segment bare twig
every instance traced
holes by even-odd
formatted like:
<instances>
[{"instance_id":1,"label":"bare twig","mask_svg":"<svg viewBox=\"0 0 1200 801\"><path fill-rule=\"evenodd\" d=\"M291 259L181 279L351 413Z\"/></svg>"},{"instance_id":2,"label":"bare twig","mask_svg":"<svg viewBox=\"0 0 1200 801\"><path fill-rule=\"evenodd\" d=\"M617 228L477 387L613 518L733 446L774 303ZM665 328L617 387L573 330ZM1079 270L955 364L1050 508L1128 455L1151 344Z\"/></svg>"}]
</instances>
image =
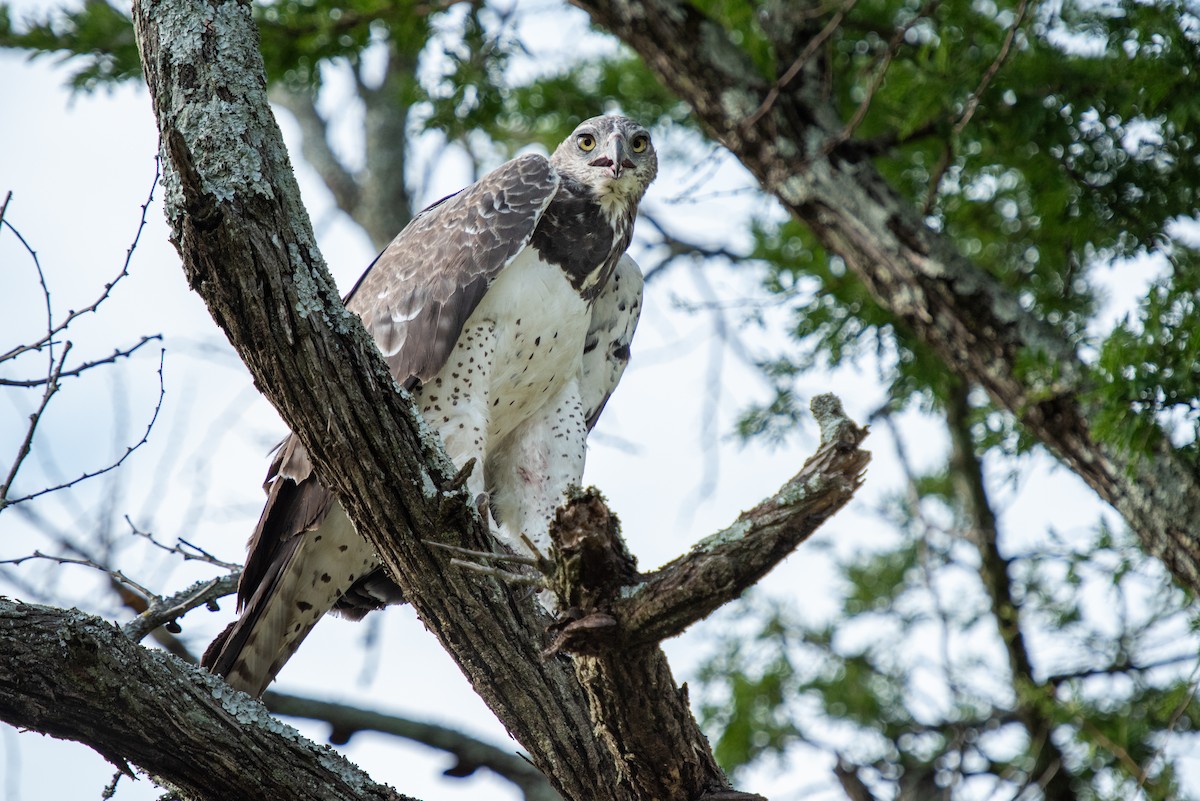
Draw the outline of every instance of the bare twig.
<instances>
[{"instance_id":1,"label":"bare twig","mask_svg":"<svg viewBox=\"0 0 1200 801\"><path fill-rule=\"evenodd\" d=\"M137 643L152 631L160 626L171 623L188 612L200 606L215 608L214 604L216 600L236 592L241 573L240 568L223 576L198 582L171 596L157 599L143 612L123 626L123 633Z\"/></svg>"},{"instance_id":2,"label":"bare twig","mask_svg":"<svg viewBox=\"0 0 1200 801\"><path fill-rule=\"evenodd\" d=\"M102 365L115 363L119 359L129 357L149 342L162 340L162 334L155 334L142 337L136 344L124 349L114 349L113 353L106 357L87 362L65 369L58 373L57 378L76 377L93 368ZM29 388L46 385L50 378L22 379L9 379L0 377L0 386L5 386L23 388Z\"/></svg>"},{"instance_id":3,"label":"bare twig","mask_svg":"<svg viewBox=\"0 0 1200 801\"><path fill-rule=\"evenodd\" d=\"M1124 659L1111 664L1059 673L1051 675L1046 678L1046 683L1053 686L1057 686L1071 680L1091 678L1099 676L1147 672L1161 668L1184 663L1190 663L1196 660L1196 653L1185 653L1146 663L1137 663L1130 659Z\"/></svg>"},{"instance_id":4,"label":"bare twig","mask_svg":"<svg viewBox=\"0 0 1200 801\"><path fill-rule=\"evenodd\" d=\"M683 257L720 258L735 262L743 260L745 256L722 247L711 247L684 240L669 232L665 227L654 215L643 208L639 210L639 219L645 222L657 232L660 238L658 245L668 248L668 255L656 265L645 272L644 280L649 283L659 276L676 260Z\"/></svg>"},{"instance_id":5,"label":"bare twig","mask_svg":"<svg viewBox=\"0 0 1200 801\"><path fill-rule=\"evenodd\" d=\"M90 558L82 557L71 557L48 554L36 550L32 553L24 556L4 560L0 560L0 565L20 565L28 561L39 560L49 561L62 565L77 565L87 567L104 573L123 586L130 587L148 598L158 598L155 593L126 575L121 571L100 563Z\"/></svg>"},{"instance_id":6,"label":"bare twig","mask_svg":"<svg viewBox=\"0 0 1200 801\"><path fill-rule=\"evenodd\" d=\"M58 379L63 368L63 364L70 351L71 343L67 342L60 357L56 362L52 362L45 384L45 389L38 406L30 416L26 432L4 481L0 486L0 511L7 507L24 499L13 501L8 500L8 493L23 463L30 453L33 439L40 421L50 401L59 389Z\"/></svg>"},{"instance_id":7,"label":"bare twig","mask_svg":"<svg viewBox=\"0 0 1200 801\"><path fill-rule=\"evenodd\" d=\"M433 724L410 720L398 715L268 691L262 698L268 709L277 715L323 721L331 725L330 740L336 744L344 744L359 731L373 731L404 738L453 755L458 762L445 775L460 777L468 776L480 768L485 768L510 781L522 791L526 801L559 801L559 797L541 773L521 755L492 745L458 731Z\"/></svg>"},{"instance_id":8,"label":"bare twig","mask_svg":"<svg viewBox=\"0 0 1200 801\"><path fill-rule=\"evenodd\" d=\"M822 45L841 24L847 14L858 0L847 0L826 25L809 43L785 73L781 76L768 93L760 106L747 118L742 123L742 129L748 129L766 114L777 99L782 90L791 82Z\"/></svg>"},{"instance_id":9,"label":"bare twig","mask_svg":"<svg viewBox=\"0 0 1200 801\"><path fill-rule=\"evenodd\" d=\"M426 539L424 543L432 547L480 560L505 562L523 565L536 568L540 563L537 558L518 554L500 553L474 550Z\"/></svg>"},{"instance_id":10,"label":"bare twig","mask_svg":"<svg viewBox=\"0 0 1200 801\"><path fill-rule=\"evenodd\" d=\"M141 207L141 215L133 241L129 247L121 270L113 280L105 284L103 290L97 299L82 309L69 311L64 319L57 324L51 324L50 329L45 336L31 343L22 344L0 355L0 362L6 361L26 352L42 350L53 345L54 338L81 316L95 312L103 302L107 300L118 283L128 275L132 257L147 222L148 209L153 201L153 194L160 177L160 168L156 157L155 174L147 200ZM6 221L2 221L19 239L36 261L36 254L19 233ZM42 284L48 308L50 303L50 293L43 280ZM39 275L42 271L38 265Z\"/></svg>"},{"instance_id":11,"label":"bare twig","mask_svg":"<svg viewBox=\"0 0 1200 801\"><path fill-rule=\"evenodd\" d=\"M152 415L140 440L131 446L115 461L104 467L94 471L86 472L74 479L10 500L6 499L4 495L8 488L8 483L0 487L0 511L7 507L22 503L47 494L74 486L84 481L110 472L121 466L134 452L147 443L150 434L160 413L165 395L165 386L163 378L163 360L165 356L165 349L160 354L160 363L157 371L159 376L160 392ZM56 385L52 382L48 387ZM68 351L64 350L64 357Z\"/></svg>"},{"instance_id":12,"label":"bare twig","mask_svg":"<svg viewBox=\"0 0 1200 801\"><path fill-rule=\"evenodd\" d=\"M177 539L178 544L171 546L157 540L153 533L141 530L133 522L127 514L123 517L129 526L133 535L144 539L157 548L171 554L180 556L186 561L200 561L231 570L238 570L243 566L239 563L233 563L222 560L207 551L182 538Z\"/></svg>"},{"instance_id":13,"label":"bare twig","mask_svg":"<svg viewBox=\"0 0 1200 801\"><path fill-rule=\"evenodd\" d=\"M722 162L721 154L728 154L720 145L713 145L708 152L693 168L692 178L674 195L664 202L674 204L689 201L696 189L712 178Z\"/></svg>"}]
</instances>

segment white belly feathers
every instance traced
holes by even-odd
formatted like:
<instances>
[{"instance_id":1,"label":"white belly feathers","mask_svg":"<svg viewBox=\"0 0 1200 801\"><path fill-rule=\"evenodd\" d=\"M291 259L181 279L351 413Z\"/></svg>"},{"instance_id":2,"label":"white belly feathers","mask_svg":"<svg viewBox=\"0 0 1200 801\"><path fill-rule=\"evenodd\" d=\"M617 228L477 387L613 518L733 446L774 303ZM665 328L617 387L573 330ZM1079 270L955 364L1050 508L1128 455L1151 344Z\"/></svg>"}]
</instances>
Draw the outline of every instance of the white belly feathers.
<instances>
[{"instance_id":1,"label":"white belly feathers","mask_svg":"<svg viewBox=\"0 0 1200 801\"><path fill-rule=\"evenodd\" d=\"M542 261L534 248L528 247L502 271L465 324L454 351L440 372L416 391L423 415L442 437L450 457L456 464L484 455L553 400L560 389L579 376L590 311L559 266ZM484 485L482 458L469 480L474 494L483 493Z\"/></svg>"}]
</instances>

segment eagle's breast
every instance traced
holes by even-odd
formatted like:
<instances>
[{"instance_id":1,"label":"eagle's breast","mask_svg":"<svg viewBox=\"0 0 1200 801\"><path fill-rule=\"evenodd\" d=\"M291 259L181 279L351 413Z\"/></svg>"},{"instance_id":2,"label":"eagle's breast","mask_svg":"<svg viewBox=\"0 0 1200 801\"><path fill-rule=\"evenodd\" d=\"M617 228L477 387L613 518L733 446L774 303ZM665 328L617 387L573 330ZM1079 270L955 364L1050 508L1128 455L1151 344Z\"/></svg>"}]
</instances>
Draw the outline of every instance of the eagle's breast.
<instances>
[{"instance_id":1,"label":"eagle's breast","mask_svg":"<svg viewBox=\"0 0 1200 801\"><path fill-rule=\"evenodd\" d=\"M447 397L487 394L486 418L473 423L486 430L486 442L497 443L554 397L556 391L579 372L590 318L588 301L580 295L561 266L544 260L536 247L527 247L497 278L464 326L464 333L449 361L434 380L425 384L419 393L426 397L439 390ZM486 387L479 386L479 365L485 365ZM443 421L433 414L435 428Z\"/></svg>"}]
</instances>

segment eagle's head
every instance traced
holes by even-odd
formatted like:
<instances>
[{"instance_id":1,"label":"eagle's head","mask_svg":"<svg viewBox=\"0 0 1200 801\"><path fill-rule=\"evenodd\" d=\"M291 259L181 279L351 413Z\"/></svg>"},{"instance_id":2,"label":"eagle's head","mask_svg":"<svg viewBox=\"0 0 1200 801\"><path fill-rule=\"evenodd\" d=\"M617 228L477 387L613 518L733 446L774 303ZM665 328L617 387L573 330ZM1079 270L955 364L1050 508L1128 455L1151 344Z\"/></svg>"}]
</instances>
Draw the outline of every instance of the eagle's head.
<instances>
[{"instance_id":1,"label":"eagle's head","mask_svg":"<svg viewBox=\"0 0 1200 801\"><path fill-rule=\"evenodd\" d=\"M591 118L581 123L557 148L551 158L551 162L561 175L568 176L591 188L608 212L625 211L638 203L657 172L657 156L649 133L643 126L628 118L616 115L605 115Z\"/></svg>"}]
</instances>

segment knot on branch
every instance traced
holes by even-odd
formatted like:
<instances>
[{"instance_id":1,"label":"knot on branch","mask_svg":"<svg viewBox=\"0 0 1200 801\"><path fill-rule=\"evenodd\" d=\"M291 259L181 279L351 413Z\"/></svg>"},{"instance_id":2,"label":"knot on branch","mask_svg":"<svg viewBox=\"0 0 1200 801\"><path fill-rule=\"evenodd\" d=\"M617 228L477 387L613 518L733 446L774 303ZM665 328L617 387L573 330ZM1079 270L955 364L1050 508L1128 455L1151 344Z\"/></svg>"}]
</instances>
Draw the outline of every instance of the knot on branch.
<instances>
[{"instance_id":1,"label":"knot on branch","mask_svg":"<svg viewBox=\"0 0 1200 801\"><path fill-rule=\"evenodd\" d=\"M822 446L833 446L845 450L854 449L866 436L868 428L858 426L848 418L838 397L830 392L813 397L810 403L810 409L820 429Z\"/></svg>"},{"instance_id":2,"label":"knot on branch","mask_svg":"<svg viewBox=\"0 0 1200 801\"><path fill-rule=\"evenodd\" d=\"M623 588L635 584L639 576L634 558L629 552L621 536L619 520L608 508L602 495L594 488L573 491L564 505L558 509L550 529L554 569L548 584L562 613L549 630L553 638L543 655L549 656L559 652L594 653L615 640L619 626L611 608Z\"/></svg>"}]
</instances>

